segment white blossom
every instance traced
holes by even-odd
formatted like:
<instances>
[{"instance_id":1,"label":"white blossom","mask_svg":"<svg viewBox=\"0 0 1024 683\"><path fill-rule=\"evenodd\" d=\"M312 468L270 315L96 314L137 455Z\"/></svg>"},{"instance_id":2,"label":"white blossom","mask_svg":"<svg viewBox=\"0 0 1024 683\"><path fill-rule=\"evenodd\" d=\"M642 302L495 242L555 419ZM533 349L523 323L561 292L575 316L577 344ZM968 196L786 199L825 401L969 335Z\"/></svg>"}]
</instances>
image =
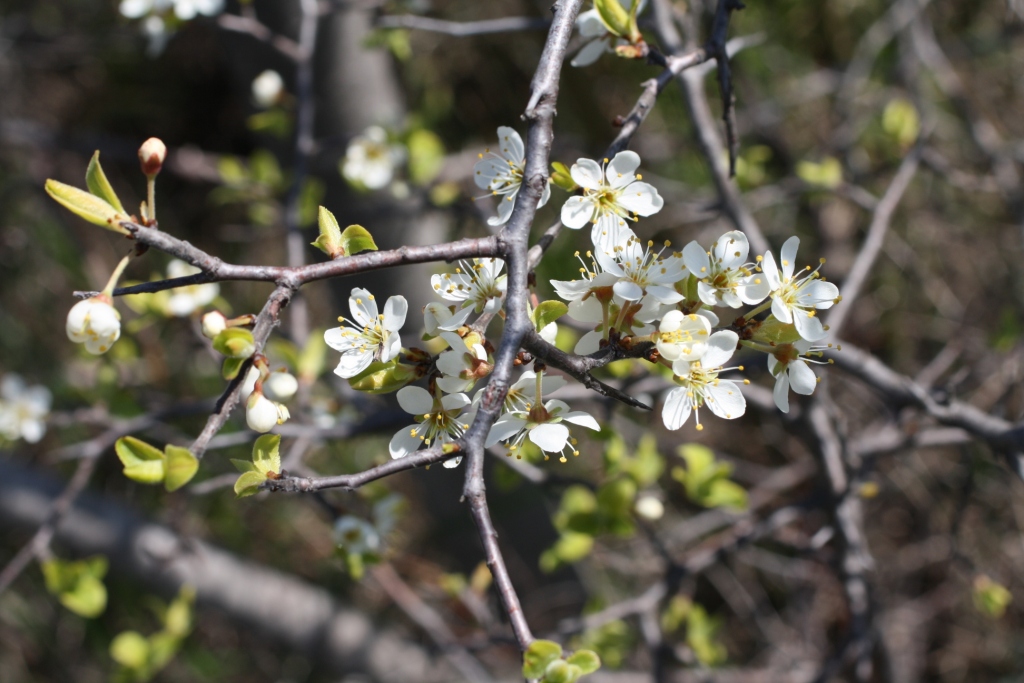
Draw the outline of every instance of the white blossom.
<instances>
[{"instance_id":1,"label":"white blossom","mask_svg":"<svg viewBox=\"0 0 1024 683\"><path fill-rule=\"evenodd\" d=\"M165 305L165 314L178 317L185 317L213 302L219 294L219 286L216 282L178 287L173 290ZM202 272L200 268L192 266L178 259L173 259L167 266L167 279L185 277Z\"/></svg>"},{"instance_id":2,"label":"white blossom","mask_svg":"<svg viewBox=\"0 0 1024 683\"><path fill-rule=\"evenodd\" d=\"M389 452L393 458L400 458L416 451L422 446L430 447L438 442L442 444L449 443L460 438L469 427L473 418L473 411L466 411L471 402L467 395L463 393L449 394L442 397L433 396L423 388L415 386L408 386L401 389L397 394L398 401L403 410L415 416L415 423L397 432L389 443ZM444 462L444 466L449 468L457 466L461 461L461 455Z\"/></svg>"},{"instance_id":3,"label":"white blossom","mask_svg":"<svg viewBox=\"0 0 1024 683\"><path fill-rule=\"evenodd\" d=\"M210 339L214 339L227 328L227 320L225 316L218 311L212 311L203 315L201 324L203 335Z\"/></svg>"},{"instance_id":4,"label":"white blossom","mask_svg":"<svg viewBox=\"0 0 1024 683\"><path fill-rule=\"evenodd\" d=\"M441 335L451 348L437 357L436 367L444 375L436 380L437 386L447 393L457 393L470 390L477 380L491 372L493 365L488 362L488 353L480 342L467 343L466 339L453 332L442 332Z\"/></svg>"},{"instance_id":5,"label":"white blossom","mask_svg":"<svg viewBox=\"0 0 1024 683\"><path fill-rule=\"evenodd\" d=\"M785 242L780 253L782 268L781 273L770 251L764 255L763 270L771 290L772 303L771 310L776 319L785 323L793 323L802 338L812 342L822 340L826 335L826 331L815 310L831 308L839 298L839 290L834 284L821 280L817 269L812 271L809 266L802 270L799 277L794 277L796 253L799 245L799 238L794 236Z\"/></svg>"},{"instance_id":6,"label":"white blossom","mask_svg":"<svg viewBox=\"0 0 1024 683\"><path fill-rule=\"evenodd\" d=\"M733 356L739 336L731 331L720 331L710 336L706 350L699 360L692 361L678 360L673 362L673 381L679 386L667 392L662 413L664 423L669 430L676 430L683 426L692 412L696 412L697 430L703 429L699 419L699 408L706 405L715 415L727 419L734 419L744 415L746 404L737 382L719 378L720 373L731 368L721 367Z\"/></svg>"},{"instance_id":7,"label":"white blossom","mask_svg":"<svg viewBox=\"0 0 1024 683\"><path fill-rule=\"evenodd\" d=\"M348 304L355 324L328 329L323 335L327 345L341 352L341 359L334 373L344 378L354 377L364 370L375 360L386 362L398 356L401 350L401 341L399 332L405 321L408 308L407 300L401 296L392 296L386 302L383 314L379 314L373 295L363 288L353 288Z\"/></svg>"},{"instance_id":8,"label":"white blossom","mask_svg":"<svg viewBox=\"0 0 1024 683\"><path fill-rule=\"evenodd\" d=\"M496 216L488 219L488 224L495 226L505 224L511 215L525 173L525 148L521 137L514 129L502 126L497 129L500 153L493 152L489 149L479 156L479 160L474 167L474 179L477 186L488 190L499 199ZM550 196L550 184L546 182L537 208L546 204Z\"/></svg>"},{"instance_id":9,"label":"white blossom","mask_svg":"<svg viewBox=\"0 0 1024 683\"><path fill-rule=\"evenodd\" d=\"M533 371L524 371L520 377L509 389L503 403L502 412L506 413L523 412L528 412L537 401L537 396L553 392L565 386L566 380L561 376L544 373L537 374ZM474 398L474 402L477 403L482 399L483 389Z\"/></svg>"},{"instance_id":10,"label":"white blossom","mask_svg":"<svg viewBox=\"0 0 1024 683\"><path fill-rule=\"evenodd\" d=\"M711 325L707 318L693 313L686 315L678 310L671 310L661 320L656 338L656 347L662 357L673 362L678 360L691 361L699 360L707 351Z\"/></svg>"},{"instance_id":11,"label":"white blossom","mask_svg":"<svg viewBox=\"0 0 1024 683\"><path fill-rule=\"evenodd\" d=\"M191 20L198 15L213 16L221 12L224 4L223 0L122 0L119 6L120 13L128 19L137 19L149 15L157 15L172 10L177 18L184 21Z\"/></svg>"},{"instance_id":12,"label":"white blossom","mask_svg":"<svg viewBox=\"0 0 1024 683\"><path fill-rule=\"evenodd\" d=\"M617 278L612 291L624 301L636 302L649 295L662 304L672 304L680 301L684 298L673 286L687 275L686 265L680 255L671 253L663 259L661 255L671 246L666 242L663 247L655 250L653 241L648 241L645 248L633 231L626 228L619 232L620 243L609 249L598 249L595 258L605 272Z\"/></svg>"},{"instance_id":13,"label":"white blossom","mask_svg":"<svg viewBox=\"0 0 1024 683\"><path fill-rule=\"evenodd\" d=\"M50 391L42 385L27 386L19 375L12 373L4 376L0 384L0 436L12 441L22 438L29 443L36 443L42 438L46 430L45 419L50 410L52 399Z\"/></svg>"},{"instance_id":14,"label":"white blossom","mask_svg":"<svg viewBox=\"0 0 1024 683\"><path fill-rule=\"evenodd\" d=\"M275 425L284 423L290 416L288 409L284 406L267 398L260 392L253 392L249 397L246 406L246 421L248 426L255 431L262 433L269 432Z\"/></svg>"},{"instance_id":15,"label":"white blossom","mask_svg":"<svg viewBox=\"0 0 1024 683\"><path fill-rule=\"evenodd\" d=\"M756 272L756 264L746 262L750 246L746 237L741 231L731 231L722 235L714 244L710 253L694 241L688 244L683 250L682 255L688 269L698 280L698 296L706 305L738 308L745 304L758 304L768 296L769 290L768 280L761 274Z\"/></svg>"},{"instance_id":16,"label":"white blossom","mask_svg":"<svg viewBox=\"0 0 1024 683\"><path fill-rule=\"evenodd\" d=\"M618 45L625 45L629 43L608 31L595 8L579 14L576 21L576 27L581 37L587 41L570 62L572 67L584 67L596 62L603 54L614 52L614 48ZM620 3L628 13L631 4L629 0L624 1L620 0ZM646 0L640 0L638 11L642 11L646 4Z\"/></svg>"},{"instance_id":17,"label":"white blossom","mask_svg":"<svg viewBox=\"0 0 1024 683\"><path fill-rule=\"evenodd\" d=\"M342 165L342 173L346 179L372 190L383 188L391 182L396 168L402 163L405 157L405 151L402 146L391 144L385 130L378 126L371 126L349 143Z\"/></svg>"},{"instance_id":18,"label":"white blossom","mask_svg":"<svg viewBox=\"0 0 1024 683\"><path fill-rule=\"evenodd\" d=\"M566 462L565 452L569 450L574 456L579 454L567 423L585 427L600 432L600 426L591 415L583 411L570 411L568 404L553 398L542 405L535 405L528 411L518 411L506 413L499 418L492 427L485 443L486 447L491 447L500 442L505 442L511 454L519 449L527 438L544 452L559 453L561 462Z\"/></svg>"},{"instance_id":19,"label":"white blossom","mask_svg":"<svg viewBox=\"0 0 1024 683\"><path fill-rule=\"evenodd\" d=\"M76 303L68 313L66 324L66 331L70 340L76 343L83 343L89 353L100 355L106 352L120 336L120 315L104 297L101 295Z\"/></svg>"},{"instance_id":20,"label":"white blossom","mask_svg":"<svg viewBox=\"0 0 1024 683\"><path fill-rule=\"evenodd\" d=\"M822 345L814 345L803 338L791 344L783 344L776 347L773 354L768 354L768 368L775 380L773 397L778 408L785 413L789 413L789 389L800 395L811 395L816 387L818 380L808 363L824 364L832 361L819 360L825 350L832 348L832 344ZM811 359L815 355L819 359Z\"/></svg>"},{"instance_id":21,"label":"white blossom","mask_svg":"<svg viewBox=\"0 0 1024 683\"><path fill-rule=\"evenodd\" d=\"M271 397L278 401L286 401L292 398L296 393L298 389L298 381L296 377L288 372L279 371L271 373L264 383L264 389Z\"/></svg>"},{"instance_id":22,"label":"white blossom","mask_svg":"<svg viewBox=\"0 0 1024 683\"><path fill-rule=\"evenodd\" d=\"M346 515L339 517L334 527L334 536L336 544L350 554L363 555L371 552L376 553L381 548L381 540L380 535L375 527L367 521L351 515Z\"/></svg>"},{"instance_id":23,"label":"white blossom","mask_svg":"<svg viewBox=\"0 0 1024 683\"><path fill-rule=\"evenodd\" d=\"M561 212L562 223L568 228L578 229L589 223L599 224L597 228L614 229L618 218L635 220L637 216L649 216L660 211L664 202L654 187L644 182L634 173L640 164L640 156L629 150L617 153L610 163L606 158L602 165L593 160L581 158L570 169L571 178L583 189L584 194L570 197L563 206Z\"/></svg>"},{"instance_id":24,"label":"white blossom","mask_svg":"<svg viewBox=\"0 0 1024 683\"><path fill-rule=\"evenodd\" d=\"M449 306L436 302L430 302L423 308L424 322L424 329L429 336L434 337L443 331L454 331L463 326L472 312L472 308L461 308L453 312Z\"/></svg>"},{"instance_id":25,"label":"white blossom","mask_svg":"<svg viewBox=\"0 0 1024 683\"><path fill-rule=\"evenodd\" d=\"M437 294L449 301L455 302L463 308L470 308L477 313L496 313L501 307L507 287L507 276L502 273L504 266L503 260L492 258L475 258L469 261L460 261L454 273L435 274L431 278L431 285Z\"/></svg>"},{"instance_id":26,"label":"white blossom","mask_svg":"<svg viewBox=\"0 0 1024 683\"><path fill-rule=\"evenodd\" d=\"M284 83L283 79L279 73L273 70L268 69L260 73L253 81L251 87L253 98L257 105L262 108L268 108L278 102L284 89Z\"/></svg>"}]
</instances>

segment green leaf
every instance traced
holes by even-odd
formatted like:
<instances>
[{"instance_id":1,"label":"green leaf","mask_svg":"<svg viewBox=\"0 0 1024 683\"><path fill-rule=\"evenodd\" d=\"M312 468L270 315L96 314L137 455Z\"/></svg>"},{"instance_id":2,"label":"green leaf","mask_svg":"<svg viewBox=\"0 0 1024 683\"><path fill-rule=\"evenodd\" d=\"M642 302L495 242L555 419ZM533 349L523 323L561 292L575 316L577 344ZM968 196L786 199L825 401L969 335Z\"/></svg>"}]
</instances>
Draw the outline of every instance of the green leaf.
<instances>
[{"instance_id":1,"label":"green leaf","mask_svg":"<svg viewBox=\"0 0 1024 683\"><path fill-rule=\"evenodd\" d=\"M85 191L49 178L45 184L45 190L50 197L69 210L84 219L92 223L116 232L127 235L129 231L120 225L121 221L127 220L127 217L119 213L117 209L103 199Z\"/></svg>"},{"instance_id":2,"label":"green leaf","mask_svg":"<svg viewBox=\"0 0 1024 683\"><path fill-rule=\"evenodd\" d=\"M137 631L125 631L116 636L111 643L109 651L113 660L126 668L136 670L144 668L150 658L150 648L149 641Z\"/></svg>"},{"instance_id":3,"label":"green leaf","mask_svg":"<svg viewBox=\"0 0 1024 683\"><path fill-rule=\"evenodd\" d=\"M558 643L547 640L534 640L523 655L523 666L522 671L524 678L533 679L541 678L545 673L549 665L560 658L562 653L562 648Z\"/></svg>"},{"instance_id":4,"label":"green leaf","mask_svg":"<svg viewBox=\"0 0 1024 683\"><path fill-rule=\"evenodd\" d=\"M253 472L257 471L254 464L251 461L238 459L230 459L230 462L235 466L238 471L242 473Z\"/></svg>"},{"instance_id":5,"label":"green leaf","mask_svg":"<svg viewBox=\"0 0 1024 683\"><path fill-rule=\"evenodd\" d=\"M213 341L213 347L220 353L230 358L239 359L244 359L252 356L256 349L254 338L250 330L237 327L231 327L222 331Z\"/></svg>"},{"instance_id":6,"label":"green leaf","mask_svg":"<svg viewBox=\"0 0 1024 683\"><path fill-rule=\"evenodd\" d=\"M222 368L222 376L224 379L229 381L235 379L238 375L242 366L247 359L245 358L226 358L223 363Z\"/></svg>"},{"instance_id":7,"label":"green leaf","mask_svg":"<svg viewBox=\"0 0 1024 683\"><path fill-rule=\"evenodd\" d=\"M165 454L153 446L133 437L127 436L119 439L115 444L115 450L124 467L124 473L128 478L140 483L149 484L156 484L162 482L165 477Z\"/></svg>"},{"instance_id":8,"label":"green leaf","mask_svg":"<svg viewBox=\"0 0 1024 683\"><path fill-rule=\"evenodd\" d=\"M191 631L192 623L192 608L195 598L195 588L186 585L181 588L177 597L171 602L164 616L165 631L178 638L184 638Z\"/></svg>"},{"instance_id":9,"label":"green leaf","mask_svg":"<svg viewBox=\"0 0 1024 683\"><path fill-rule=\"evenodd\" d=\"M353 255L365 251L376 251L378 248L368 230L359 225L349 225L341 234L341 245L346 255Z\"/></svg>"},{"instance_id":10,"label":"green leaf","mask_svg":"<svg viewBox=\"0 0 1024 683\"><path fill-rule=\"evenodd\" d=\"M61 594L60 601L69 610L85 618L95 618L104 612L107 602L107 592L103 582L92 576L84 575L79 580L73 590Z\"/></svg>"},{"instance_id":11,"label":"green leaf","mask_svg":"<svg viewBox=\"0 0 1024 683\"><path fill-rule=\"evenodd\" d=\"M706 507L727 507L742 511L746 509L748 504L748 496L746 490L734 482L727 479L718 479L710 484L709 492L700 503Z\"/></svg>"},{"instance_id":12,"label":"green leaf","mask_svg":"<svg viewBox=\"0 0 1024 683\"><path fill-rule=\"evenodd\" d=\"M150 656L149 661L150 672L154 675L168 664L181 647L181 639L170 633L166 632L158 632L149 637Z\"/></svg>"},{"instance_id":13,"label":"green leaf","mask_svg":"<svg viewBox=\"0 0 1024 683\"><path fill-rule=\"evenodd\" d=\"M796 173L800 179L809 185L818 186L829 189L835 189L843 183L843 172L839 161L833 157L826 157L819 163L807 161L802 161L797 164Z\"/></svg>"},{"instance_id":14,"label":"green leaf","mask_svg":"<svg viewBox=\"0 0 1024 683\"><path fill-rule=\"evenodd\" d=\"M106 558L101 555L79 561L64 561L57 559L51 559L43 562L41 566L48 591L55 595L66 608L84 618L93 618L100 615L105 609L107 602L107 592L102 580L106 573L108 565Z\"/></svg>"},{"instance_id":15,"label":"green leaf","mask_svg":"<svg viewBox=\"0 0 1024 683\"><path fill-rule=\"evenodd\" d=\"M165 487L167 491L175 491L189 482L198 471L199 461L188 449L168 444L165 448L166 464Z\"/></svg>"},{"instance_id":16,"label":"green leaf","mask_svg":"<svg viewBox=\"0 0 1024 683\"><path fill-rule=\"evenodd\" d=\"M127 214L120 201L108 180L100 164L99 158L100 152L96 150L88 166L86 176L86 180L89 191L94 195L104 200L119 212L123 214Z\"/></svg>"},{"instance_id":17,"label":"green leaf","mask_svg":"<svg viewBox=\"0 0 1024 683\"><path fill-rule=\"evenodd\" d=\"M563 563L568 564L572 564L578 562L586 557L591 553L594 543L594 537L588 534L569 531L565 531L561 536L552 549L557 558Z\"/></svg>"},{"instance_id":18,"label":"green leaf","mask_svg":"<svg viewBox=\"0 0 1024 683\"><path fill-rule=\"evenodd\" d=\"M916 109L912 103L902 98L897 98L887 104L883 112L882 125L885 132L894 137L901 147L908 147L916 141L920 131L920 119Z\"/></svg>"},{"instance_id":19,"label":"green leaf","mask_svg":"<svg viewBox=\"0 0 1024 683\"><path fill-rule=\"evenodd\" d=\"M238 498L246 497L258 493L259 487L267 478L265 474L258 471L250 471L240 475L234 486L234 490Z\"/></svg>"},{"instance_id":20,"label":"green leaf","mask_svg":"<svg viewBox=\"0 0 1024 683\"><path fill-rule=\"evenodd\" d=\"M784 323L778 320L772 315L758 325L754 331L752 337L753 341L774 345L791 344L800 339L799 333L792 323Z\"/></svg>"},{"instance_id":21,"label":"green leaf","mask_svg":"<svg viewBox=\"0 0 1024 683\"><path fill-rule=\"evenodd\" d=\"M623 38L627 38L630 34L630 15L618 0L594 0L594 6L598 13L600 19L610 33Z\"/></svg>"},{"instance_id":22,"label":"green leaf","mask_svg":"<svg viewBox=\"0 0 1024 683\"><path fill-rule=\"evenodd\" d=\"M594 652L590 650L578 650L572 656L568 657L566 661L570 664L578 667L583 675L587 675L596 671L600 668L601 664L599 656Z\"/></svg>"},{"instance_id":23,"label":"green leaf","mask_svg":"<svg viewBox=\"0 0 1024 683\"><path fill-rule=\"evenodd\" d=\"M318 206L318 217L319 237L312 244L333 259L347 255L341 243L341 233L340 226L334 214L323 206Z\"/></svg>"},{"instance_id":24,"label":"green leaf","mask_svg":"<svg viewBox=\"0 0 1024 683\"><path fill-rule=\"evenodd\" d=\"M974 581L972 595L975 608L981 613L990 618L995 619L1001 618L1012 601L1012 595L1009 590L986 575L978 575Z\"/></svg>"},{"instance_id":25,"label":"green leaf","mask_svg":"<svg viewBox=\"0 0 1024 683\"><path fill-rule=\"evenodd\" d=\"M540 303L532 312L531 319L534 323L535 327L538 331L567 313L568 313L568 306L561 301L549 300Z\"/></svg>"},{"instance_id":26,"label":"green leaf","mask_svg":"<svg viewBox=\"0 0 1024 683\"><path fill-rule=\"evenodd\" d=\"M280 435L272 434L267 434L258 438L254 445L252 457L256 470L264 475L271 472L275 473L279 473L281 468L281 460L279 451L281 438Z\"/></svg>"},{"instance_id":27,"label":"green leaf","mask_svg":"<svg viewBox=\"0 0 1024 683\"><path fill-rule=\"evenodd\" d=\"M579 669L570 665L565 661L561 660L557 660L550 663L546 669L542 678L543 683L573 683L579 678Z\"/></svg>"},{"instance_id":28,"label":"green leaf","mask_svg":"<svg viewBox=\"0 0 1024 683\"><path fill-rule=\"evenodd\" d=\"M426 185L436 177L444 162L445 148L440 138L433 132L423 129L412 131L407 140L409 154L408 166L410 179L417 185Z\"/></svg>"},{"instance_id":29,"label":"green leaf","mask_svg":"<svg viewBox=\"0 0 1024 683\"><path fill-rule=\"evenodd\" d=\"M572 179L569 169L563 164L559 162L554 162L551 164L553 172L550 178L550 182L563 190L571 193L576 191L579 187L576 182Z\"/></svg>"}]
</instances>

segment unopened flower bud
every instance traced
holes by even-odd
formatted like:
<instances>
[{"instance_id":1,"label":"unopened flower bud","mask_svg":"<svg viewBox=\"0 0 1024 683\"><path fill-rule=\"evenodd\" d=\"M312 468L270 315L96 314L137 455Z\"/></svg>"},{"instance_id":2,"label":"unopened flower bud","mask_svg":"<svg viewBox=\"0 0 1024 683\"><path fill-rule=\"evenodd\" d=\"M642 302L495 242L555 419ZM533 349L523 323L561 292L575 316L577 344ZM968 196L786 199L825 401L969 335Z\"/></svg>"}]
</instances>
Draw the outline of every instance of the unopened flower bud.
<instances>
[{"instance_id":1,"label":"unopened flower bud","mask_svg":"<svg viewBox=\"0 0 1024 683\"><path fill-rule=\"evenodd\" d=\"M105 353L120 336L120 316L114 307L101 295L77 303L69 312L66 323L66 333L71 341L84 344L88 352L97 355Z\"/></svg>"},{"instance_id":2,"label":"unopened flower bud","mask_svg":"<svg viewBox=\"0 0 1024 683\"><path fill-rule=\"evenodd\" d=\"M166 157L167 150L165 144L159 139L154 137L146 140L138 150L138 154L142 171L148 178L153 178L161 171L163 163Z\"/></svg>"},{"instance_id":3,"label":"unopened flower bud","mask_svg":"<svg viewBox=\"0 0 1024 683\"><path fill-rule=\"evenodd\" d=\"M227 328L227 320L225 316L218 311L212 311L204 315L202 319L202 329L203 335L212 340Z\"/></svg>"},{"instance_id":4,"label":"unopened flower bud","mask_svg":"<svg viewBox=\"0 0 1024 683\"><path fill-rule=\"evenodd\" d=\"M262 433L269 432L280 420L279 406L265 397L261 392L253 392L247 401L246 414L246 421L249 427L255 431Z\"/></svg>"},{"instance_id":5,"label":"unopened flower bud","mask_svg":"<svg viewBox=\"0 0 1024 683\"><path fill-rule=\"evenodd\" d=\"M272 372L264 383L264 388L271 397L278 401L285 401L293 397L297 391L298 387L298 382L294 375L286 372Z\"/></svg>"},{"instance_id":6,"label":"unopened flower bud","mask_svg":"<svg viewBox=\"0 0 1024 683\"><path fill-rule=\"evenodd\" d=\"M635 505L635 510L638 515L648 520L655 521L661 518L664 514L665 510L664 505L657 497L646 495L639 498Z\"/></svg>"},{"instance_id":7,"label":"unopened flower bud","mask_svg":"<svg viewBox=\"0 0 1024 683\"><path fill-rule=\"evenodd\" d=\"M252 82L252 91L253 97L257 105L263 108L267 108L277 103L284 89L284 83L280 74L273 70L265 70L258 75Z\"/></svg>"}]
</instances>

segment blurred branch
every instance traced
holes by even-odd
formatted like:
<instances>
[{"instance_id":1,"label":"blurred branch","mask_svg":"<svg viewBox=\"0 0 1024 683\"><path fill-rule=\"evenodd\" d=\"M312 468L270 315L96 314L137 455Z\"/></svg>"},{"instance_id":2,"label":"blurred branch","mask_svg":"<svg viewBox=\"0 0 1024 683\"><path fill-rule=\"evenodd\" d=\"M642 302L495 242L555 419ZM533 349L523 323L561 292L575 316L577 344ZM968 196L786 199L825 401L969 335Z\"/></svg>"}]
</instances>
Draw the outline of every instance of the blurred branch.
<instances>
[{"instance_id":1,"label":"blurred branch","mask_svg":"<svg viewBox=\"0 0 1024 683\"><path fill-rule=\"evenodd\" d=\"M302 61L305 57L302 45L291 38L273 32L270 28L258 21L255 17L230 14L225 12L219 15L216 20L218 26L227 31L249 35L273 48L286 57L296 62Z\"/></svg>"},{"instance_id":2,"label":"blurred branch","mask_svg":"<svg viewBox=\"0 0 1024 683\"><path fill-rule=\"evenodd\" d=\"M464 37L523 31L542 30L547 28L552 24L548 19L529 17L512 17L466 22L455 22L414 15L392 15L379 17L376 22L376 28L397 29L412 29L444 34L457 37Z\"/></svg>"}]
</instances>

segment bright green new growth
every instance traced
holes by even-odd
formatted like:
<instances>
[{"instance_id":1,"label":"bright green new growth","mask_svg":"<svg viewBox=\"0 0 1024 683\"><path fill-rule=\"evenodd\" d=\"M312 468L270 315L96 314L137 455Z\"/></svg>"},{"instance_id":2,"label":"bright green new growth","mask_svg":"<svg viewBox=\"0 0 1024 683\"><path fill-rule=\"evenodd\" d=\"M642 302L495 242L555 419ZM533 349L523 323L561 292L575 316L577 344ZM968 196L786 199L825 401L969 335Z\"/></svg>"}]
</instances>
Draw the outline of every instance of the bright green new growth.
<instances>
[{"instance_id":1,"label":"bright green new growth","mask_svg":"<svg viewBox=\"0 0 1024 683\"><path fill-rule=\"evenodd\" d=\"M213 341L213 346L215 350L231 359L246 359L253 355L256 349L254 338L251 331L238 327L229 327L218 334Z\"/></svg>"},{"instance_id":2,"label":"bright green new growth","mask_svg":"<svg viewBox=\"0 0 1024 683\"><path fill-rule=\"evenodd\" d=\"M122 227L120 223L129 219L104 199L93 194L49 178L45 185L45 190L50 197L69 210L84 219L92 223L122 234L129 234L128 230Z\"/></svg>"},{"instance_id":3,"label":"bright green new growth","mask_svg":"<svg viewBox=\"0 0 1024 683\"><path fill-rule=\"evenodd\" d=\"M92 194L104 200L119 212L123 214L127 213L108 180L100 164L99 157L100 152L96 150L87 168L86 177L87 187Z\"/></svg>"},{"instance_id":4,"label":"bright green new growth","mask_svg":"<svg viewBox=\"0 0 1024 683\"><path fill-rule=\"evenodd\" d=\"M363 227L359 225L350 225L343 232L334 214L321 205L318 210L318 223L320 235L312 244L333 259L350 256L363 251L374 251L378 249L371 234Z\"/></svg>"},{"instance_id":5,"label":"bright green new growth","mask_svg":"<svg viewBox=\"0 0 1024 683\"><path fill-rule=\"evenodd\" d=\"M42 562L41 566L47 589L52 594L56 596L65 607L76 614L85 618L95 618L104 612L107 602L107 591L102 581L108 569L107 559L101 555L78 561L65 561L54 558Z\"/></svg>"},{"instance_id":6,"label":"bright green new growth","mask_svg":"<svg viewBox=\"0 0 1024 683\"><path fill-rule=\"evenodd\" d=\"M528 679L535 679L543 683L573 683L582 677L598 670L601 664L600 659L596 653L588 650L579 650L567 658L563 658L563 650L559 644L549 640L535 640L527 649L523 656L523 676Z\"/></svg>"},{"instance_id":7,"label":"bright green new growth","mask_svg":"<svg viewBox=\"0 0 1024 683\"><path fill-rule=\"evenodd\" d=\"M259 492L259 487L270 477L276 478L280 473L281 468L280 447L281 436L268 434L260 437L255 441L251 462L235 459L230 460L242 474L236 481L234 490L238 498L250 496Z\"/></svg>"},{"instance_id":8,"label":"bright green new growth","mask_svg":"<svg viewBox=\"0 0 1024 683\"><path fill-rule=\"evenodd\" d=\"M548 325L568 313L568 306L562 302L554 300L549 300L540 303L536 308L531 311L530 318L538 332Z\"/></svg>"},{"instance_id":9,"label":"bright green new growth","mask_svg":"<svg viewBox=\"0 0 1024 683\"><path fill-rule=\"evenodd\" d=\"M674 467L671 472L672 477L684 485L688 498L693 502L704 507L727 507L739 510L746 509L748 502L746 491L736 483L728 479L733 469L730 464L716 461L713 451L705 446L697 444L684 444L678 448L678 453L686 462L687 468Z\"/></svg>"},{"instance_id":10,"label":"bright green new growth","mask_svg":"<svg viewBox=\"0 0 1024 683\"><path fill-rule=\"evenodd\" d=\"M167 491L175 491L189 482L197 472L199 464L198 460L188 449L168 444L163 451L134 437L127 436L120 439L115 443L115 450L124 467L124 475L135 482L146 484L158 484L163 482Z\"/></svg>"},{"instance_id":11,"label":"bright green new growth","mask_svg":"<svg viewBox=\"0 0 1024 683\"><path fill-rule=\"evenodd\" d=\"M115 683L143 683L152 679L167 665L179 650L184 639L190 633L192 626L192 607L195 597L195 590L189 586L183 586L174 601L159 615L163 625L163 630L146 637L136 631L124 631L114 638L109 647L110 656L120 667L114 678Z\"/></svg>"}]
</instances>

